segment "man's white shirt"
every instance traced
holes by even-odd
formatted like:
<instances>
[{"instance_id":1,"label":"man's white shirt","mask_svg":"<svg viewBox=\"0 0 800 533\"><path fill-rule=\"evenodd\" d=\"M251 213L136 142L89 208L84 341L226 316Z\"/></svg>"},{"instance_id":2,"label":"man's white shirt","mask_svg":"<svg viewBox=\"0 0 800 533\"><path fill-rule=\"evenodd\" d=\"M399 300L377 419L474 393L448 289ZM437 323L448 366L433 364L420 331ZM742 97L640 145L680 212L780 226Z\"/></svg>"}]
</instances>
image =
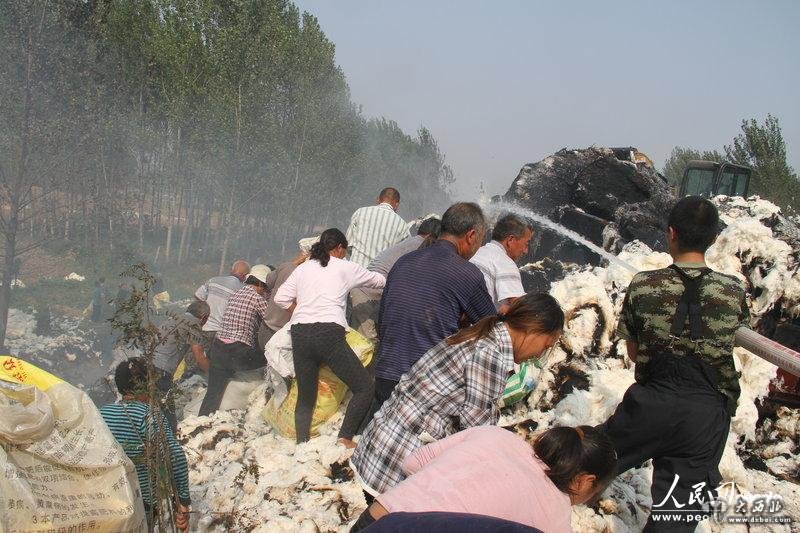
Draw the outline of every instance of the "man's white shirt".
<instances>
[{"instance_id":1,"label":"man's white shirt","mask_svg":"<svg viewBox=\"0 0 800 533\"><path fill-rule=\"evenodd\" d=\"M498 310L502 301L507 299L521 296L525 294L519 269L515 262L509 257L501 244L496 241L491 241L480 248L470 261L480 269L484 276L488 292L492 298L495 305Z\"/></svg>"}]
</instances>

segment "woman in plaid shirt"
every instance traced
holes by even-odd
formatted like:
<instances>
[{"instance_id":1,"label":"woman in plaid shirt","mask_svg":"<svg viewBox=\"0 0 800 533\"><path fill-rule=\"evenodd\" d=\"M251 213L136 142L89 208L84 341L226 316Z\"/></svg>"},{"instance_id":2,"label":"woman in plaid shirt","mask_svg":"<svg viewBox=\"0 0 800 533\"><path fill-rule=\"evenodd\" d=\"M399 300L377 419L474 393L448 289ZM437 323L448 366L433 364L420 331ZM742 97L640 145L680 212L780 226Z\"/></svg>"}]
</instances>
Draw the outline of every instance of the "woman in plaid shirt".
<instances>
[{"instance_id":1,"label":"woman in plaid shirt","mask_svg":"<svg viewBox=\"0 0 800 533\"><path fill-rule=\"evenodd\" d=\"M390 398L377 413L364 432L350 461L357 478L368 493L377 496L401 481L405 477L400 466L410 453L430 442L441 439L466 428L497 423L499 418L498 403L514 364L539 356L557 342L564 325L564 314L556 300L547 294L527 294L515 300L507 313L487 317L447 338L431 349L401 379Z\"/></svg>"}]
</instances>

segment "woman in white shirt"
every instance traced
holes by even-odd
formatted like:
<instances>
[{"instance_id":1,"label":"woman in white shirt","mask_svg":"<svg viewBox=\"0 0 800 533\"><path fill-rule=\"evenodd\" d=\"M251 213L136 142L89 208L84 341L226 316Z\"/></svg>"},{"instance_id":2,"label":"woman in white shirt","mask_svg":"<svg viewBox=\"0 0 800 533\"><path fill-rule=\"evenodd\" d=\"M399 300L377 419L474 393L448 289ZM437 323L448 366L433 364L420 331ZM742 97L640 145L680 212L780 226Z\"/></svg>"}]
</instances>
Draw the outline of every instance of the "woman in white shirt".
<instances>
[{"instance_id":1,"label":"woman in white shirt","mask_svg":"<svg viewBox=\"0 0 800 533\"><path fill-rule=\"evenodd\" d=\"M294 366L298 389L298 398L295 414L295 424L298 444L309 440L312 414L316 401L319 369L322 364L326 365L348 386L352 394L339 435L339 442L348 447L355 447L352 439L371 404L374 386L373 380L345 340L347 323L345 317L346 299L351 289L361 287L383 289L386 280L383 275L369 271L356 263L344 259L349 244L340 229L332 228L323 232L318 243L312 247L309 260L298 267L280 287L274 297L276 305L294 312L290 321Z\"/></svg>"}]
</instances>

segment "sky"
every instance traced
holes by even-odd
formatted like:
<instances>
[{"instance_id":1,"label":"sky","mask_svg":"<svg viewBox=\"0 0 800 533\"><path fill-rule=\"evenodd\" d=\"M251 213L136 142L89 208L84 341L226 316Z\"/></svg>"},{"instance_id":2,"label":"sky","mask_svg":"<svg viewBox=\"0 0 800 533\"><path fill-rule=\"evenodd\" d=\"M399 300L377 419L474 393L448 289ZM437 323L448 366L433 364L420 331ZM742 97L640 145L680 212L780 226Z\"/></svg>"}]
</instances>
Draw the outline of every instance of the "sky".
<instances>
[{"instance_id":1,"label":"sky","mask_svg":"<svg viewBox=\"0 0 800 533\"><path fill-rule=\"evenodd\" d=\"M368 117L387 116L411 134L422 125L430 129L456 176L454 199L476 199L482 182L487 195L504 193L524 164L538 161L560 149L593 146L635 146L652 158L660 169L674 146L722 150L740 131L741 120L775 115L781 122L791 165L800 171L800 21L800 1L694 1L672 0L668 2L473 0L294 0L301 10L315 14L328 38L336 45L336 60L347 77L353 99Z\"/></svg>"}]
</instances>

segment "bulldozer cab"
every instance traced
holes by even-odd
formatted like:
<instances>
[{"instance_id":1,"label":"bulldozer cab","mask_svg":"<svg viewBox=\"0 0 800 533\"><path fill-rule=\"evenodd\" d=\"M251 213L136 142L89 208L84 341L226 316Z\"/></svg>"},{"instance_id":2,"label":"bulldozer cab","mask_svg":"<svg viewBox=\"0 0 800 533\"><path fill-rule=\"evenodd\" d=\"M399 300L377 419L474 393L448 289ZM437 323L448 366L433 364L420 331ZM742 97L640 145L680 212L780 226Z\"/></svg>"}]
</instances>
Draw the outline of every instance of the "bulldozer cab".
<instances>
[{"instance_id":1,"label":"bulldozer cab","mask_svg":"<svg viewBox=\"0 0 800 533\"><path fill-rule=\"evenodd\" d=\"M750 177L752 170L746 167L729 163L719 163L711 161L701 161L693 160L688 163L685 170L679 193L680 196L695 195L710 197L718 195L739 196L746 197L748 193Z\"/></svg>"}]
</instances>

